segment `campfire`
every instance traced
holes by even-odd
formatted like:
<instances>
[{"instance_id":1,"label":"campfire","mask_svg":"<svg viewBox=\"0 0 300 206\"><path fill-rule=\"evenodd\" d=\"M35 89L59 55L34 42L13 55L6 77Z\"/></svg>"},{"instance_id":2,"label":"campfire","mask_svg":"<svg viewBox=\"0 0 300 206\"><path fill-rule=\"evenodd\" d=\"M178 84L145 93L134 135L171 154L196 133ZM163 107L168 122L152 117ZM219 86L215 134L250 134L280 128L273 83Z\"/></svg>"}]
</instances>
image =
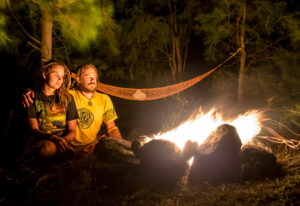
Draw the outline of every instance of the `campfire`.
<instances>
[{"instance_id":1,"label":"campfire","mask_svg":"<svg viewBox=\"0 0 300 206\"><path fill-rule=\"evenodd\" d=\"M188 174L188 181L193 184L205 181L214 182L249 180L265 177L270 177L278 175L276 172L281 170L273 153L267 149L251 143L247 144L254 138L263 138L276 143L282 143L296 149L300 143L295 140L287 140L272 129L266 125L267 122L275 122L265 117L264 111L258 110L250 110L242 114L230 119L224 119L221 113L217 112L214 108L207 112L200 111L194 116L178 126L178 127L167 132L156 134L152 138L148 137L140 142L139 140L133 142L131 147L133 152L140 160L142 170L145 174L145 178L152 182L156 181L161 182L167 179L174 182L180 179L184 174ZM274 136L259 136L263 129Z\"/></svg>"},{"instance_id":2,"label":"campfire","mask_svg":"<svg viewBox=\"0 0 300 206\"><path fill-rule=\"evenodd\" d=\"M261 120L263 117L263 112L256 110L252 110L245 113L234 118L228 120L224 120L221 114L215 111L215 109L211 109L209 112L205 113L200 109L199 113L197 114L195 118L188 120L176 128L167 132L157 134L152 138L157 139L161 139L168 140L175 143L180 149L183 149L185 143L189 140L195 141L200 145L207 137L207 136L219 126L223 124L229 124L235 127L240 137L243 144L248 142L255 136L260 133L261 129Z\"/></svg>"},{"instance_id":3,"label":"campfire","mask_svg":"<svg viewBox=\"0 0 300 206\"><path fill-rule=\"evenodd\" d=\"M207 112L203 112L200 107L198 114L195 117L191 118L180 125L176 128L164 133L159 133L155 135L151 138L147 138L146 142L152 139L162 139L170 141L174 143L181 149L183 149L184 145L188 140L195 141L200 145L208 136L212 132L219 126L223 124L229 124L235 127L238 133L243 145L250 141L255 137L268 140L269 141L278 144L283 144L292 149L298 149L300 146L300 141L293 139L287 139L283 136L270 127L263 123L267 122L273 124L271 125L279 126L286 129L288 133L290 133L296 137L300 137L300 134L296 133L290 129L284 124L268 118L264 116L264 111L260 110L250 110L244 113L230 119L223 119L221 113L217 112L214 108ZM262 129L271 135L268 136L258 136Z\"/></svg>"}]
</instances>

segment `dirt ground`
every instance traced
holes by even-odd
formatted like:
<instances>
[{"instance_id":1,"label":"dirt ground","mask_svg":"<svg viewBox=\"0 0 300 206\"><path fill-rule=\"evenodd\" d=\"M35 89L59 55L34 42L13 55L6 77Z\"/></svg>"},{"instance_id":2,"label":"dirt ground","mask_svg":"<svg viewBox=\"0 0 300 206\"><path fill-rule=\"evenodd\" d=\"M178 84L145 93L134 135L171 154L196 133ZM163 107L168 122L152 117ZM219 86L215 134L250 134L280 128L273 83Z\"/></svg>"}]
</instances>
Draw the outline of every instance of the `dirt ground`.
<instances>
[{"instance_id":1,"label":"dirt ground","mask_svg":"<svg viewBox=\"0 0 300 206\"><path fill-rule=\"evenodd\" d=\"M7 163L5 167L0 168L0 205L82 205L86 206L91 205L180 205L300 205L300 155L296 155L277 160L286 173L281 177L273 178L269 178L253 181L229 183L219 183L214 185L207 182L197 185L193 185L187 184L185 178L173 185L154 185L144 184L139 172L139 162L132 159L127 158L126 162L118 160L113 157L109 158L99 158L99 156L93 155L87 158L66 158L42 160L35 158L29 159L25 161Z\"/></svg>"}]
</instances>

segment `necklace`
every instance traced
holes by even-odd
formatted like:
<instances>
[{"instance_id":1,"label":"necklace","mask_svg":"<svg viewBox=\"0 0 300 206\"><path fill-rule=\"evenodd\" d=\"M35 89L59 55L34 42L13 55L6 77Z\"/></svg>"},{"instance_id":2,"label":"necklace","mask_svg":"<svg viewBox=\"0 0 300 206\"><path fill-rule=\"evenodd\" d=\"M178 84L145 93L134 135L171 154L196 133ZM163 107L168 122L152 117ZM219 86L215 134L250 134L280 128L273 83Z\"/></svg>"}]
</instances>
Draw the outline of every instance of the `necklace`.
<instances>
[{"instance_id":1,"label":"necklace","mask_svg":"<svg viewBox=\"0 0 300 206\"><path fill-rule=\"evenodd\" d=\"M56 110L56 108L55 104L53 105L51 105L51 109L52 111Z\"/></svg>"},{"instance_id":2,"label":"necklace","mask_svg":"<svg viewBox=\"0 0 300 206\"><path fill-rule=\"evenodd\" d=\"M88 105L90 106L94 105L93 104L91 100L93 98L94 94L90 95L87 94L89 93L85 93L81 91L81 93L84 97L88 99Z\"/></svg>"},{"instance_id":3,"label":"necklace","mask_svg":"<svg viewBox=\"0 0 300 206\"><path fill-rule=\"evenodd\" d=\"M47 99L48 97L50 107L52 111L56 110L55 98L54 94L53 96L48 96Z\"/></svg>"}]
</instances>

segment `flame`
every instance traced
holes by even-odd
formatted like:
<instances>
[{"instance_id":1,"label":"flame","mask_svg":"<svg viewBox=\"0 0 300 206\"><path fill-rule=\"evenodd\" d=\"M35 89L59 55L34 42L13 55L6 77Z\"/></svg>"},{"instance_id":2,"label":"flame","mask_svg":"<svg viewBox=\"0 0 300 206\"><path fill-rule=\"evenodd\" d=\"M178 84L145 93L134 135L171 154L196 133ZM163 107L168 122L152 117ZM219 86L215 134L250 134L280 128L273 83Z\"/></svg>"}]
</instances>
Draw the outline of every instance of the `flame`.
<instances>
[{"instance_id":1,"label":"flame","mask_svg":"<svg viewBox=\"0 0 300 206\"><path fill-rule=\"evenodd\" d=\"M226 121L222 119L222 115L213 109L206 113L202 112L200 108L199 114L192 120L188 120L176 128L164 133L159 133L153 136L154 139L163 139L168 140L175 143L179 148L183 149L185 142L188 140L196 141L199 145L207 138L209 134L222 124L228 124L232 125L236 128L239 135L243 144L249 141L261 131L261 124L260 120L262 116L262 112L257 110L253 110L249 111L230 120Z\"/></svg>"}]
</instances>

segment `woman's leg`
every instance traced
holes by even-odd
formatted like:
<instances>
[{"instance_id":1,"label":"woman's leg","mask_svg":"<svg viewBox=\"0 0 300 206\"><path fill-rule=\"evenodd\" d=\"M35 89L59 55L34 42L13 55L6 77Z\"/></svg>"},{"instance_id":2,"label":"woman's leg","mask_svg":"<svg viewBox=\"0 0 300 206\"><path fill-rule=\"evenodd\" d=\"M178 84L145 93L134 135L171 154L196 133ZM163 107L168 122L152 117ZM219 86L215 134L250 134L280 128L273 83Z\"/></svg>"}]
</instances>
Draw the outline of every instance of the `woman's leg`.
<instances>
[{"instance_id":1,"label":"woman's leg","mask_svg":"<svg viewBox=\"0 0 300 206\"><path fill-rule=\"evenodd\" d=\"M43 158L45 158L55 155L57 151L56 145L51 141L49 140L41 140L43 141L39 141L39 156Z\"/></svg>"}]
</instances>

